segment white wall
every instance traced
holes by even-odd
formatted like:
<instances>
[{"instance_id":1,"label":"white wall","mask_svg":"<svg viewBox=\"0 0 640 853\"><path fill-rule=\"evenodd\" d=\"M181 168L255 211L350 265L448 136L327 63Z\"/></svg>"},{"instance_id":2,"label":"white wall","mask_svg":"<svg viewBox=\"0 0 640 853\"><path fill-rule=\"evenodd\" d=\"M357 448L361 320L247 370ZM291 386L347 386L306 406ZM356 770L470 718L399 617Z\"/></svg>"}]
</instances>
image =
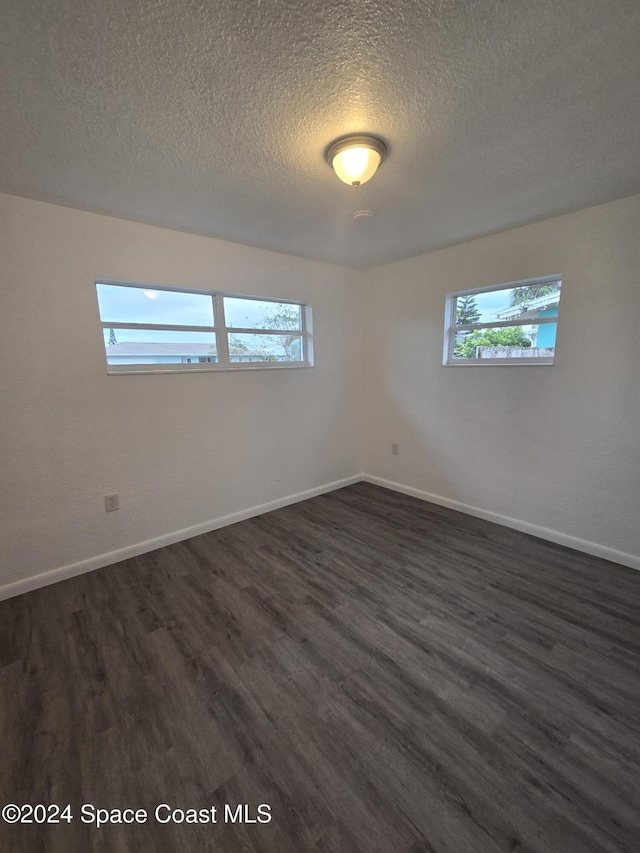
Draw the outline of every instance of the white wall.
<instances>
[{"instance_id":1,"label":"white wall","mask_svg":"<svg viewBox=\"0 0 640 853\"><path fill-rule=\"evenodd\" d=\"M357 474L362 469L358 455L359 375L359 287L362 275L339 267L0 194L0 308L1 390L0 587L83 561ZM139 376L107 376L94 287L95 277L214 289L311 301L314 310L316 367L307 369ZM121 511L105 513L104 493L119 492Z\"/></svg>"},{"instance_id":2,"label":"white wall","mask_svg":"<svg viewBox=\"0 0 640 853\"><path fill-rule=\"evenodd\" d=\"M596 546L595 553L625 552L609 555L640 568L640 195L377 268L369 273L364 303L366 392L365 470L370 475L507 518L520 526L539 525L546 534L569 543L571 536ZM446 292L560 273L563 281L555 366L442 368L444 298ZM400 456L391 456L391 442L400 443Z\"/></svg>"},{"instance_id":3,"label":"white wall","mask_svg":"<svg viewBox=\"0 0 640 853\"><path fill-rule=\"evenodd\" d=\"M182 531L365 473L403 489L476 510L548 536L640 566L640 382L638 378L640 303L640 195L362 273L228 243L0 194L0 596L43 583L42 573L58 569L78 571ZM310 370L107 377L93 282L97 276L312 301L314 307L316 367ZM558 273L564 278L556 363L554 367L442 368L441 363L445 292ZM122 510L106 514L102 496L119 491ZM400 456L390 455L391 442L400 442Z\"/></svg>"}]
</instances>

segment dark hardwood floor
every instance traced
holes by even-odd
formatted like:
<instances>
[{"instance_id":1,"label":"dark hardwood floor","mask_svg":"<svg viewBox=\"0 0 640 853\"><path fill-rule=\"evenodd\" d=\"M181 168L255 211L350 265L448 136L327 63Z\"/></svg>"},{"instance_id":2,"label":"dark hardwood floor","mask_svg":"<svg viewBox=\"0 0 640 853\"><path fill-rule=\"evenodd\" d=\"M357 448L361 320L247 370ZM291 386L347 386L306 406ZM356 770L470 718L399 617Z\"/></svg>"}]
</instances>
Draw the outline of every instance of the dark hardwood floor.
<instances>
[{"instance_id":1,"label":"dark hardwood floor","mask_svg":"<svg viewBox=\"0 0 640 853\"><path fill-rule=\"evenodd\" d=\"M615 853L640 850L640 573L384 489L362 483L0 603L0 803L72 805L72 823L12 826L0 821L0 851L90 851L210 851L288 853L497 853ZM80 821L83 803L106 809L143 808L150 813L146 824L93 826ZM157 823L153 810L161 803L184 810L218 808L216 824ZM253 819L259 803L271 806L271 823L224 823L224 805L246 804Z\"/></svg>"}]
</instances>

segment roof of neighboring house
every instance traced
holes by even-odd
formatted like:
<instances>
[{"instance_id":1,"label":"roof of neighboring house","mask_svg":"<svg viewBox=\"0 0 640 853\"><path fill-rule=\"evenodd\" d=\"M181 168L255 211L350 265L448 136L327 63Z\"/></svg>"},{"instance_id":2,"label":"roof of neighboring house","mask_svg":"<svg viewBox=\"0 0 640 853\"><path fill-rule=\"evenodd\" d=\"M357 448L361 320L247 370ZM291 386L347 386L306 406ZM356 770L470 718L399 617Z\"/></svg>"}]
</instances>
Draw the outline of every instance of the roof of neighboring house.
<instances>
[{"instance_id":1,"label":"roof of neighboring house","mask_svg":"<svg viewBox=\"0 0 640 853\"><path fill-rule=\"evenodd\" d=\"M213 354L212 344L206 343L191 343L187 342L179 343L133 342L123 342L106 346L109 355L155 355L204 356Z\"/></svg>"},{"instance_id":2,"label":"roof of neighboring house","mask_svg":"<svg viewBox=\"0 0 640 853\"><path fill-rule=\"evenodd\" d=\"M525 304L519 304L498 312L497 315L500 320L510 319L524 317L535 314L539 311L556 307L559 303L561 294L559 290L554 292L528 300Z\"/></svg>"}]
</instances>

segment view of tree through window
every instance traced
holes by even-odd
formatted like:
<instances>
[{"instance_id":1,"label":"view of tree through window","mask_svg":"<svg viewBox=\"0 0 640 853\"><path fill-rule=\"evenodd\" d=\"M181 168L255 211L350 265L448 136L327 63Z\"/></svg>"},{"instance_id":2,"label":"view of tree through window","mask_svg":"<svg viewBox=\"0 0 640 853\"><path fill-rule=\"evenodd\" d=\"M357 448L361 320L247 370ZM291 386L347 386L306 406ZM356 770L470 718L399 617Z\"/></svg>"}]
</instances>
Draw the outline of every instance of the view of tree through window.
<instances>
[{"instance_id":1,"label":"view of tree through window","mask_svg":"<svg viewBox=\"0 0 640 853\"><path fill-rule=\"evenodd\" d=\"M308 364L308 333L305 322L305 311L310 310L302 304L257 298L174 290L138 285L97 282L97 294L109 372L161 372L179 369L208 370L228 366L276 366Z\"/></svg>"},{"instance_id":2,"label":"view of tree through window","mask_svg":"<svg viewBox=\"0 0 640 853\"><path fill-rule=\"evenodd\" d=\"M458 325L477 322L480 318L481 314L479 310L474 296L468 295L461 298L456 301L456 324Z\"/></svg>"},{"instance_id":3,"label":"view of tree through window","mask_svg":"<svg viewBox=\"0 0 640 853\"><path fill-rule=\"evenodd\" d=\"M447 313L445 327L445 364L482 363L490 364L519 363L553 363L555 353L557 322L561 292L561 280L556 278L534 280L450 294L447 298Z\"/></svg>"},{"instance_id":4,"label":"view of tree through window","mask_svg":"<svg viewBox=\"0 0 640 853\"><path fill-rule=\"evenodd\" d=\"M510 292L510 301L511 307L516 306L522 306L541 297L553 294L559 294L560 290L560 282L552 282L554 283L527 286L513 289Z\"/></svg>"},{"instance_id":5,"label":"view of tree through window","mask_svg":"<svg viewBox=\"0 0 640 853\"><path fill-rule=\"evenodd\" d=\"M230 361L240 361L248 357L250 353L262 353L264 361L300 361L302 357L302 306L298 304L242 299L237 297L224 297L225 321L228 329L243 329L229 336ZM259 331L246 332L254 329Z\"/></svg>"},{"instance_id":6,"label":"view of tree through window","mask_svg":"<svg viewBox=\"0 0 640 853\"><path fill-rule=\"evenodd\" d=\"M513 347L528 349L532 347L532 339L519 327L488 329L483 331L477 330L456 339L456 344L454 352L456 357L471 358L478 358L478 347L496 348L503 349L507 347Z\"/></svg>"}]
</instances>

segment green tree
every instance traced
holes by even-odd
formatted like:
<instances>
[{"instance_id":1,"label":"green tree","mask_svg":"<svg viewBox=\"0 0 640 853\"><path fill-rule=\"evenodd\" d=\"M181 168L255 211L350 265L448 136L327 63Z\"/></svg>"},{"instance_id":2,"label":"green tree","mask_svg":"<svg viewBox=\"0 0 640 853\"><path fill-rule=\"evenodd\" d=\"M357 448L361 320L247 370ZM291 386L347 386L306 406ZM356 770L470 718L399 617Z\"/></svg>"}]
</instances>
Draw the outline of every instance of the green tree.
<instances>
[{"instance_id":1,"label":"green tree","mask_svg":"<svg viewBox=\"0 0 640 853\"><path fill-rule=\"evenodd\" d=\"M552 283L550 284L535 285L516 288L511 291L510 298L510 306L525 305L532 300L537 298L543 296L558 292L560 289L560 283Z\"/></svg>"},{"instance_id":2,"label":"green tree","mask_svg":"<svg viewBox=\"0 0 640 853\"><path fill-rule=\"evenodd\" d=\"M265 335L261 336L262 345L266 348L280 348L284 350L285 360L290 361L296 361L301 359L301 344L300 331L301 325L300 306L281 303L275 307L265 309L263 313L263 328L276 330L291 331L291 334ZM275 360L275 357L264 360Z\"/></svg>"},{"instance_id":3,"label":"green tree","mask_svg":"<svg viewBox=\"0 0 640 853\"><path fill-rule=\"evenodd\" d=\"M455 356L465 358L476 358L476 347L482 346L501 347L512 347L527 348L531 347L531 340L523 331L521 327L503 328L477 330L466 336L463 342L456 346Z\"/></svg>"},{"instance_id":4,"label":"green tree","mask_svg":"<svg viewBox=\"0 0 640 853\"><path fill-rule=\"evenodd\" d=\"M238 351L247 352L248 348L241 340L236 337L231 337L229 340L229 346L234 350Z\"/></svg>"},{"instance_id":5,"label":"green tree","mask_svg":"<svg viewBox=\"0 0 640 853\"><path fill-rule=\"evenodd\" d=\"M229 352L230 360L233 361L238 360L238 358L249 351L247 346L242 341L236 337L231 336L229 339ZM212 345L210 352L214 353L216 348Z\"/></svg>"},{"instance_id":6,"label":"green tree","mask_svg":"<svg viewBox=\"0 0 640 853\"><path fill-rule=\"evenodd\" d=\"M481 314L478 308L474 295L468 295L456 299L456 325L475 323L480 319Z\"/></svg>"}]
</instances>

